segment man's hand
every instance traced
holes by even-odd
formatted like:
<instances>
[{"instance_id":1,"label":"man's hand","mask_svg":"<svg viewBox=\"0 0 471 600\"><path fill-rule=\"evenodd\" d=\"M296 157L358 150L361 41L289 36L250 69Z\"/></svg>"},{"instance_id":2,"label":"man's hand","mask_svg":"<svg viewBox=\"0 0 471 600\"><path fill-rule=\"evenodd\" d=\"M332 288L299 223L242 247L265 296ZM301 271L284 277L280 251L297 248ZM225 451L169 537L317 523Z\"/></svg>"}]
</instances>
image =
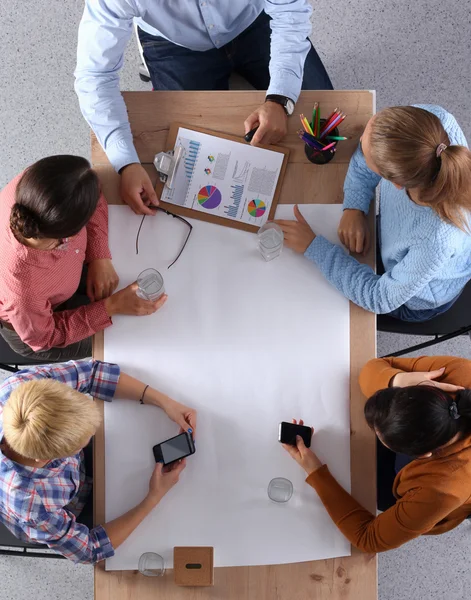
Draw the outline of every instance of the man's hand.
<instances>
[{"instance_id":1,"label":"man's hand","mask_svg":"<svg viewBox=\"0 0 471 600\"><path fill-rule=\"evenodd\" d=\"M284 234L284 242L286 246L292 249L296 252L304 254L304 253L316 237L311 228L301 213L297 205L294 206L294 215L297 221L279 220L273 221L280 226Z\"/></svg>"},{"instance_id":2,"label":"man's hand","mask_svg":"<svg viewBox=\"0 0 471 600\"><path fill-rule=\"evenodd\" d=\"M137 296L138 285L135 281L134 283L117 292L105 300L105 309L110 317L117 314L127 315L142 316L153 314L164 305L168 297L165 293L154 301L143 299Z\"/></svg>"},{"instance_id":3,"label":"man's hand","mask_svg":"<svg viewBox=\"0 0 471 600\"><path fill-rule=\"evenodd\" d=\"M443 376L445 372L445 367L434 371L426 372L405 372L397 373L390 382L390 387L404 387L420 385L427 385L436 387L448 393L454 393L460 390L464 389L464 387L451 384L434 381L433 380Z\"/></svg>"},{"instance_id":4,"label":"man's hand","mask_svg":"<svg viewBox=\"0 0 471 600\"><path fill-rule=\"evenodd\" d=\"M128 165L121 170L121 174L120 193L123 200L136 214L147 215L155 215L155 209L148 208L150 205L157 206L159 202L149 176L140 163L133 163Z\"/></svg>"},{"instance_id":5,"label":"man's hand","mask_svg":"<svg viewBox=\"0 0 471 600\"><path fill-rule=\"evenodd\" d=\"M252 138L251 145L255 146L273 144L278 142L287 134L287 124L288 118L284 109L281 105L271 101L267 101L262 105L247 118L244 123L245 130L245 134L258 126L258 129Z\"/></svg>"},{"instance_id":6,"label":"man's hand","mask_svg":"<svg viewBox=\"0 0 471 600\"><path fill-rule=\"evenodd\" d=\"M314 453L310 449L305 446L303 439L299 436L296 437L297 446L294 446L286 444L282 444L283 448L288 452L305 471L309 475L321 467L322 463ZM304 425L303 420L299 420L299 424ZM297 421L293 418L292 422L297 425Z\"/></svg>"},{"instance_id":7,"label":"man's hand","mask_svg":"<svg viewBox=\"0 0 471 600\"><path fill-rule=\"evenodd\" d=\"M155 467L149 483L149 492L147 497L156 505L174 485L178 482L180 474L184 469L186 465L186 460L183 459L165 468L162 463L157 463Z\"/></svg>"},{"instance_id":8,"label":"man's hand","mask_svg":"<svg viewBox=\"0 0 471 600\"><path fill-rule=\"evenodd\" d=\"M112 295L119 283L119 278L114 268L110 259L97 259L92 261L88 264L87 283L87 295L91 302L99 301Z\"/></svg>"},{"instance_id":9,"label":"man's hand","mask_svg":"<svg viewBox=\"0 0 471 600\"><path fill-rule=\"evenodd\" d=\"M370 247L370 233L366 217L363 211L355 209L344 209L338 230L338 235L341 242L351 253L361 253L366 254Z\"/></svg>"},{"instance_id":10,"label":"man's hand","mask_svg":"<svg viewBox=\"0 0 471 600\"><path fill-rule=\"evenodd\" d=\"M188 432L194 434L196 427L197 411L186 406L170 398L169 398L161 405L168 417L181 427L181 432Z\"/></svg>"}]
</instances>

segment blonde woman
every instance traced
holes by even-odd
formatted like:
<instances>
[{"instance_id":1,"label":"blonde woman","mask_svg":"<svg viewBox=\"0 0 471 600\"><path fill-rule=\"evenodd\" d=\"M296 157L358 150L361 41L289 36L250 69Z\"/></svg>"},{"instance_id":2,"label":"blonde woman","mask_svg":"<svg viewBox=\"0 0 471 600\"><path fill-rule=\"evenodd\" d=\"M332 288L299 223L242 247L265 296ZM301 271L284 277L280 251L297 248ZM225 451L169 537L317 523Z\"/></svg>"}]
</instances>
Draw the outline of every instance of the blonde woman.
<instances>
[{"instance_id":1,"label":"blonde woman","mask_svg":"<svg viewBox=\"0 0 471 600\"><path fill-rule=\"evenodd\" d=\"M376 187L380 184L380 212L378 232L379 247L385 273L378 274L349 255L340 247L315 234L295 206L296 221L278 221L284 231L286 245L315 263L329 281L350 300L367 310L377 313L385 313L406 321L426 321L448 310L471 278L471 237L468 230L471 205L471 156L464 134L453 116L440 106L425 105L387 108L370 119L350 163L344 186L344 210L339 229L339 238L352 253L366 252L371 241L366 218Z\"/></svg>"},{"instance_id":2,"label":"blonde woman","mask_svg":"<svg viewBox=\"0 0 471 600\"><path fill-rule=\"evenodd\" d=\"M172 468L164 468L158 463L150 479L148 493L138 505L120 517L91 529L77 520L90 494L91 482L85 471L83 448L87 446L101 421L97 405L90 396L107 402L118 397L153 405L160 408L185 431L194 432L196 424L196 412L120 371L119 365L84 360L30 368L9 377L0 387L0 521L18 538L30 543L42 543L76 563L95 563L111 556L176 483L185 465L184 460L174 464Z\"/></svg>"}]
</instances>

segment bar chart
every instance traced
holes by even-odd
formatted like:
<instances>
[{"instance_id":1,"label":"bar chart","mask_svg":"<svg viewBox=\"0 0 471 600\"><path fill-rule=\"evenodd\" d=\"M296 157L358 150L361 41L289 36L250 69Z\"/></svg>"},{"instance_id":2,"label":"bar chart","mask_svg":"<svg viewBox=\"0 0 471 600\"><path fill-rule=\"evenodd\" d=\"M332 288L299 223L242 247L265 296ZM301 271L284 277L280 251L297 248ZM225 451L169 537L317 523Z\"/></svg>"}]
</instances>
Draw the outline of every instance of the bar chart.
<instances>
[{"instance_id":1,"label":"bar chart","mask_svg":"<svg viewBox=\"0 0 471 600\"><path fill-rule=\"evenodd\" d=\"M226 210L224 211L227 216L231 218L237 218L238 212L242 198L244 189L244 185L236 184L231 186L231 194L230 198L232 202L232 204L228 206L225 206Z\"/></svg>"},{"instance_id":2,"label":"bar chart","mask_svg":"<svg viewBox=\"0 0 471 600\"><path fill-rule=\"evenodd\" d=\"M184 166L186 175L188 180L191 181L191 180L200 148L201 143L190 139L187 142L186 154L184 160Z\"/></svg>"}]
</instances>

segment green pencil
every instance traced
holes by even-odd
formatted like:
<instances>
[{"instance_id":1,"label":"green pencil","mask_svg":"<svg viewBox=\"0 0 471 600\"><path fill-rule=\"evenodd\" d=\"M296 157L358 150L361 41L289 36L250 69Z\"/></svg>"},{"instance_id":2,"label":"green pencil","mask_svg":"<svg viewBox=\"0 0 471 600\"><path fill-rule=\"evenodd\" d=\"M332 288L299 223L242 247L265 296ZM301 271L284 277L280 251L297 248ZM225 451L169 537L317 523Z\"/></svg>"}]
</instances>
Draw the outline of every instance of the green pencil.
<instances>
[{"instance_id":1,"label":"green pencil","mask_svg":"<svg viewBox=\"0 0 471 600\"><path fill-rule=\"evenodd\" d=\"M319 105L317 112L317 123L316 132L316 136L320 136L321 129L320 120L320 107Z\"/></svg>"},{"instance_id":2,"label":"green pencil","mask_svg":"<svg viewBox=\"0 0 471 600\"><path fill-rule=\"evenodd\" d=\"M337 136L333 136L327 135L325 138L330 140L341 141L349 139L347 137Z\"/></svg>"},{"instance_id":3,"label":"green pencil","mask_svg":"<svg viewBox=\"0 0 471 600\"><path fill-rule=\"evenodd\" d=\"M312 113L311 128L313 131L313 133L315 129L316 113L318 106L318 102L314 103L313 111Z\"/></svg>"}]
</instances>

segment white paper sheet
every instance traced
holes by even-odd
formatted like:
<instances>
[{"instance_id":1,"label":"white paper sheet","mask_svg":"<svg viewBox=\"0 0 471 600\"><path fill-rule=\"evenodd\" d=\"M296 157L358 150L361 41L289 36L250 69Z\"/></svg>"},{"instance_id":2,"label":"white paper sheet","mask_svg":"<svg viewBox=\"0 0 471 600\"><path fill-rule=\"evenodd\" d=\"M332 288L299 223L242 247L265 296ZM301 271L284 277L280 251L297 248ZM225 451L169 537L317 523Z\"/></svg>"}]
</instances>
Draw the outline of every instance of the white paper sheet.
<instances>
[{"instance_id":1,"label":"white paper sheet","mask_svg":"<svg viewBox=\"0 0 471 600\"><path fill-rule=\"evenodd\" d=\"M277 442L279 421L300 418L316 428L314 447L343 486L350 489L349 362L349 302L327 283L315 266L303 257L285 249L279 258L266 264L258 252L256 235L195 220L190 242L176 265L167 271L186 234L185 226L165 214L146 219L140 235L139 256L135 256L135 238L140 219L124 206L110 206L110 245L122 288L132 282L143 268L155 267L163 274L169 298L163 309L148 317L114 316L114 325L105 331L105 360L120 364L122 369L199 411L195 455L190 457L180 481L107 562L106 569L136 569L140 554L155 550L172 566L174 546L215 546L215 566L278 564L350 555L350 546L332 522L314 491L304 482L305 474ZM105 405L106 484L106 520L119 516L144 499L154 464L152 446L178 433L178 427L156 408L117 400ZM341 206L311 205L300 208L316 231L335 241ZM267 496L268 481L278 476L288 478L294 485L294 496L284 505L274 504ZM276 216L290 218L292 206L279 206Z\"/></svg>"},{"instance_id":2,"label":"white paper sheet","mask_svg":"<svg viewBox=\"0 0 471 600\"><path fill-rule=\"evenodd\" d=\"M267 221L284 157L282 153L260 148L183 128L179 128L175 145L183 148L183 154L175 176L175 183L172 189L165 187L162 194L162 200L209 214L254 225L261 226Z\"/></svg>"}]
</instances>

